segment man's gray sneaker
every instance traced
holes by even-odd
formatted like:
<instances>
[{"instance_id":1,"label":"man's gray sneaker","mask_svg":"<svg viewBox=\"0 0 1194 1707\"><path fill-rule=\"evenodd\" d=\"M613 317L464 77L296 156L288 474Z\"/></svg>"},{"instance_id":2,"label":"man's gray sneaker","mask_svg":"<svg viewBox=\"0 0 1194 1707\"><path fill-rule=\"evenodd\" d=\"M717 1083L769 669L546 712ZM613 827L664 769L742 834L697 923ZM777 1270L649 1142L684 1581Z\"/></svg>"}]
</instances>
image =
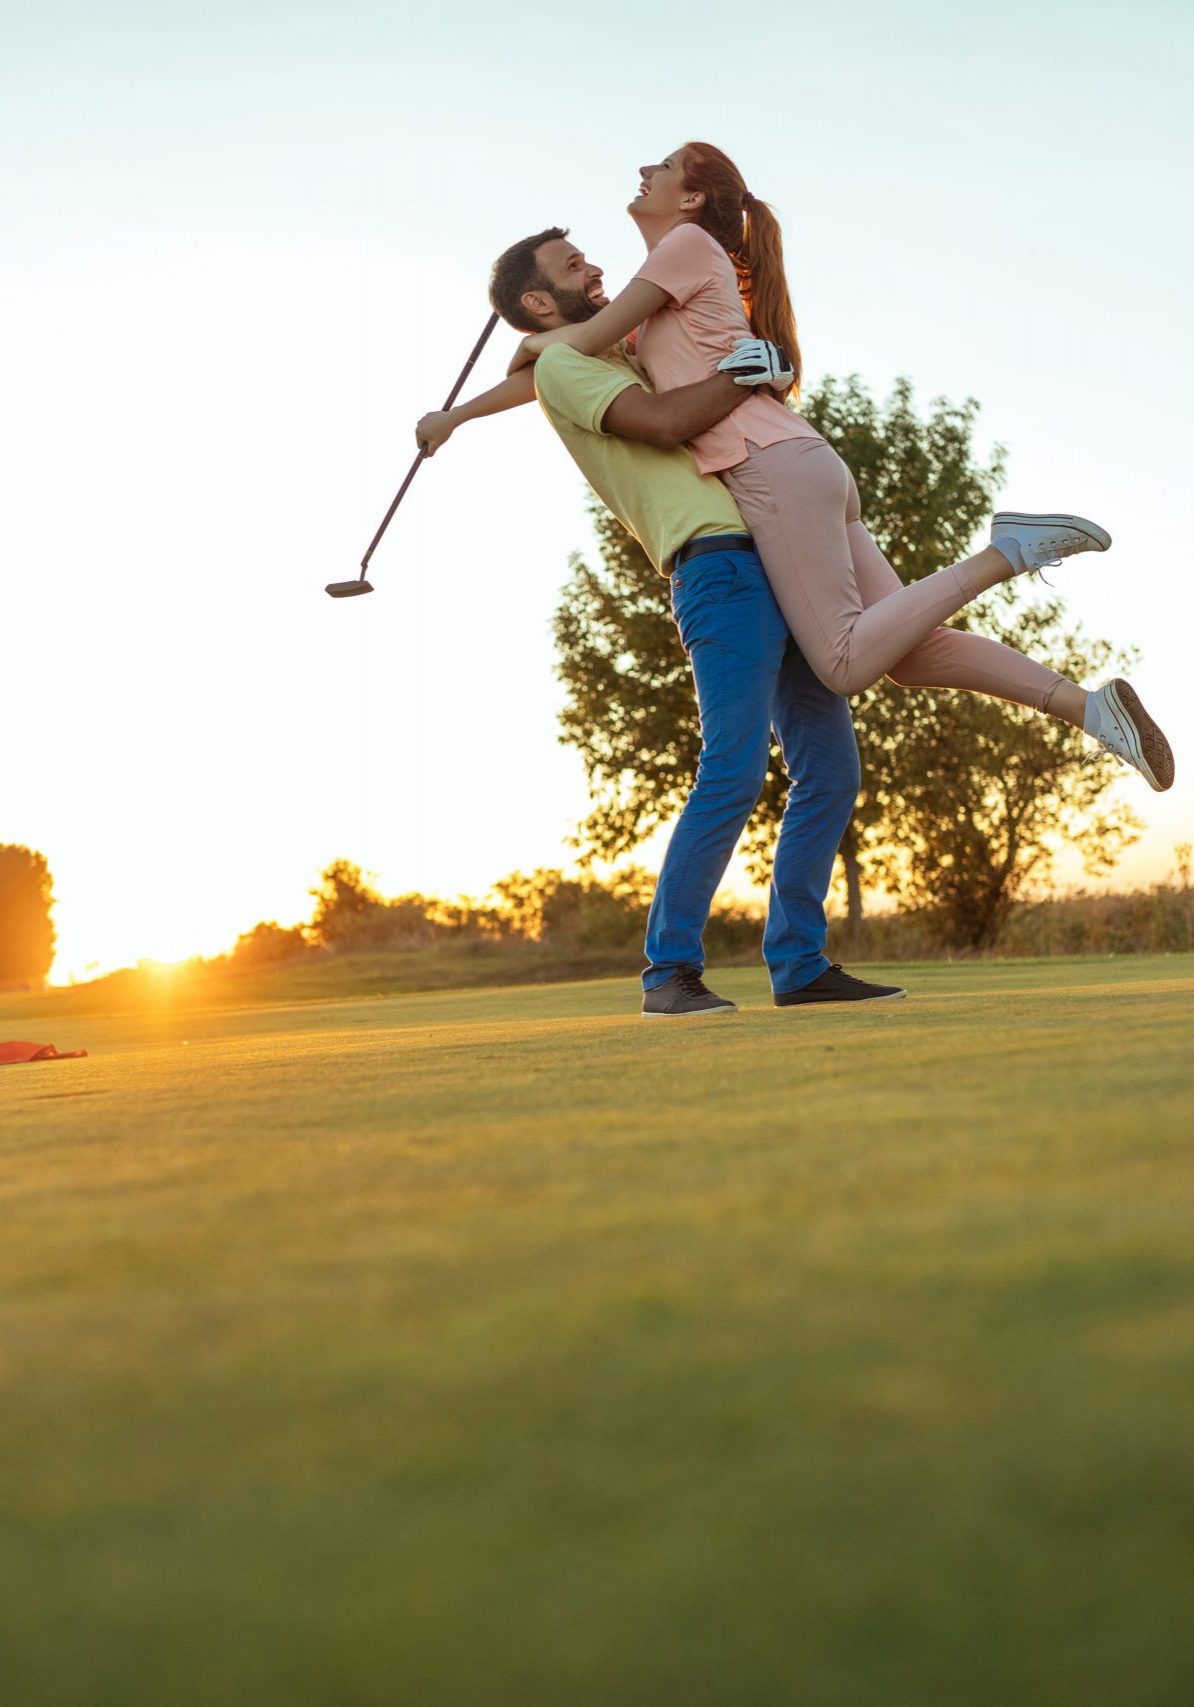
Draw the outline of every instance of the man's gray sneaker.
<instances>
[{"instance_id":1,"label":"man's gray sneaker","mask_svg":"<svg viewBox=\"0 0 1194 1707\"><path fill-rule=\"evenodd\" d=\"M774 994L774 1005L778 1007L833 1002L893 1001L905 998L907 991L901 987L866 982L845 972L839 964L833 964L810 983L794 991Z\"/></svg>"},{"instance_id":2,"label":"man's gray sneaker","mask_svg":"<svg viewBox=\"0 0 1194 1707\"><path fill-rule=\"evenodd\" d=\"M663 984L654 989L643 992L642 1015L647 1018L709 1017L737 1012L735 1004L718 996L705 985L699 972L694 966L681 969Z\"/></svg>"}]
</instances>

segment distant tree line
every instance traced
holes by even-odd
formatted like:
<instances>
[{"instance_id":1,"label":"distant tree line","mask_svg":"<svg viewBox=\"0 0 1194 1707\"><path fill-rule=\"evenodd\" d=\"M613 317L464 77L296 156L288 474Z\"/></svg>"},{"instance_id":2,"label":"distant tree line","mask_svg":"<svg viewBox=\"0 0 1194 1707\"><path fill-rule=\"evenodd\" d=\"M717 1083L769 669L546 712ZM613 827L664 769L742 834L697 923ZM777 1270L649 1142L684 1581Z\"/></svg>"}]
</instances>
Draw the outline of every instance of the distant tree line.
<instances>
[{"instance_id":1,"label":"distant tree line","mask_svg":"<svg viewBox=\"0 0 1194 1707\"><path fill-rule=\"evenodd\" d=\"M413 953L460 945L478 953L518 948L539 950L545 959L601 955L631 971L639 965L654 876L634 865L601 879L591 872L568 876L556 868L514 873L500 880L483 900L445 900L411 892L386 900L357 864L340 858L329 864L311 894L315 903L310 920L290 928L264 921L240 936L226 961L234 970L250 970L336 955ZM1082 895L1053 900L1021 900L1011 911L999 938L1002 951L1020 955L1194 951L1194 889L1191 885L1191 848L1185 843L1175 850L1176 866L1169 882L1129 894ZM866 951L876 959L917 959L990 951L952 948L943 943L930 910L906 909L872 914L865 925ZM717 903L704 936L710 959L724 961L758 959L763 924L760 907L728 901ZM831 920L829 949L850 939L847 920Z\"/></svg>"},{"instance_id":2,"label":"distant tree line","mask_svg":"<svg viewBox=\"0 0 1194 1707\"><path fill-rule=\"evenodd\" d=\"M288 928L271 921L259 923L237 940L231 956L240 966L265 966L317 953L332 954L409 951L432 948L446 942L506 945L521 943L570 952L641 950L655 878L637 866L626 867L604 881L591 872L569 877L556 868L513 873L498 881L484 900L446 900L411 892L386 900L357 864L339 858L328 866L311 893L315 903L309 922ZM728 901L717 906L705 939L714 951L733 952L756 945L762 928L755 909Z\"/></svg>"}]
</instances>

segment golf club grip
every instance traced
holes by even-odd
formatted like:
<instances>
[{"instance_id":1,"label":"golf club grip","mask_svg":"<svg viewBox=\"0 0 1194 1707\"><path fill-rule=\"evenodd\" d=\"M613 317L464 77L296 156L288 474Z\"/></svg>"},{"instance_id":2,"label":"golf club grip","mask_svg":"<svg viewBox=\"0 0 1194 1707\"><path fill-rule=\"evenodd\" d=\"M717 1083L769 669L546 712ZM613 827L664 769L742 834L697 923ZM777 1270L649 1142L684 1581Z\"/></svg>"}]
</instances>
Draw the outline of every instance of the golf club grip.
<instances>
[{"instance_id":1,"label":"golf club grip","mask_svg":"<svg viewBox=\"0 0 1194 1707\"><path fill-rule=\"evenodd\" d=\"M380 524L361 562L361 572L363 578L373 553L385 532L421 464L426 458L426 453L420 450ZM490 317L466 361L443 406L445 411L451 407L497 323L499 316L495 311Z\"/></svg>"}]
</instances>

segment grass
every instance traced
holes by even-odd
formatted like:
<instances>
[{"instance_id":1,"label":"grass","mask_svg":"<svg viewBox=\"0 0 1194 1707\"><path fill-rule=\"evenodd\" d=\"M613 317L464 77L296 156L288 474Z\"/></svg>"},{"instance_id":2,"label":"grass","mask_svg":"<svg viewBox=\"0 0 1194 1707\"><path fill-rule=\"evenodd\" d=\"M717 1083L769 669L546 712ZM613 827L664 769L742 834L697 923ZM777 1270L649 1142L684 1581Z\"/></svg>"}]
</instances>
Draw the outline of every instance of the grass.
<instances>
[{"instance_id":1,"label":"grass","mask_svg":"<svg viewBox=\"0 0 1194 1707\"><path fill-rule=\"evenodd\" d=\"M875 1010L775 1013L755 970L716 979L748 1011L689 1029L640 1023L630 981L129 1015L2 1002L0 1032L93 1050L87 1060L0 1070L0 1479L4 1479L0 1650L13 1707L756 1707L1175 1705L1193 1698L1189 1393L1194 1389L1190 1027L1194 956L1149 959L902 967L915 999Z\"/></svg>"}]
</instances>

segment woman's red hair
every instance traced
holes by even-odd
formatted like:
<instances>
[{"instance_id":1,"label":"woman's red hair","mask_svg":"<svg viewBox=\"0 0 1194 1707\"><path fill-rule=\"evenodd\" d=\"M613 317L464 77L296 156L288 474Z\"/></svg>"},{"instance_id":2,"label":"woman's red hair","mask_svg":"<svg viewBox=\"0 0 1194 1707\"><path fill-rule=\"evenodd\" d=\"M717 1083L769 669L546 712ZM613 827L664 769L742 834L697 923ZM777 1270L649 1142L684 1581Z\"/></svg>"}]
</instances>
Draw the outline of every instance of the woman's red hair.
<instances>
[{"instance_id":1,"label":"woman's red hair","mask_svg":"<svg viewBox=\"0 0 1194 1707\"><path fill-rule=\"evenodd\" d=\"M802 370L794 313L784 270L781 229L770 206L750 195L740 171L720 149L704 142L688 142L682 150L684 187L704 193L706 201L694 220L725 248L734 266L747 318L754 335L781 345L789 354L795 374L794 391L798 397Z\"/></svg>"}]
</instances>

